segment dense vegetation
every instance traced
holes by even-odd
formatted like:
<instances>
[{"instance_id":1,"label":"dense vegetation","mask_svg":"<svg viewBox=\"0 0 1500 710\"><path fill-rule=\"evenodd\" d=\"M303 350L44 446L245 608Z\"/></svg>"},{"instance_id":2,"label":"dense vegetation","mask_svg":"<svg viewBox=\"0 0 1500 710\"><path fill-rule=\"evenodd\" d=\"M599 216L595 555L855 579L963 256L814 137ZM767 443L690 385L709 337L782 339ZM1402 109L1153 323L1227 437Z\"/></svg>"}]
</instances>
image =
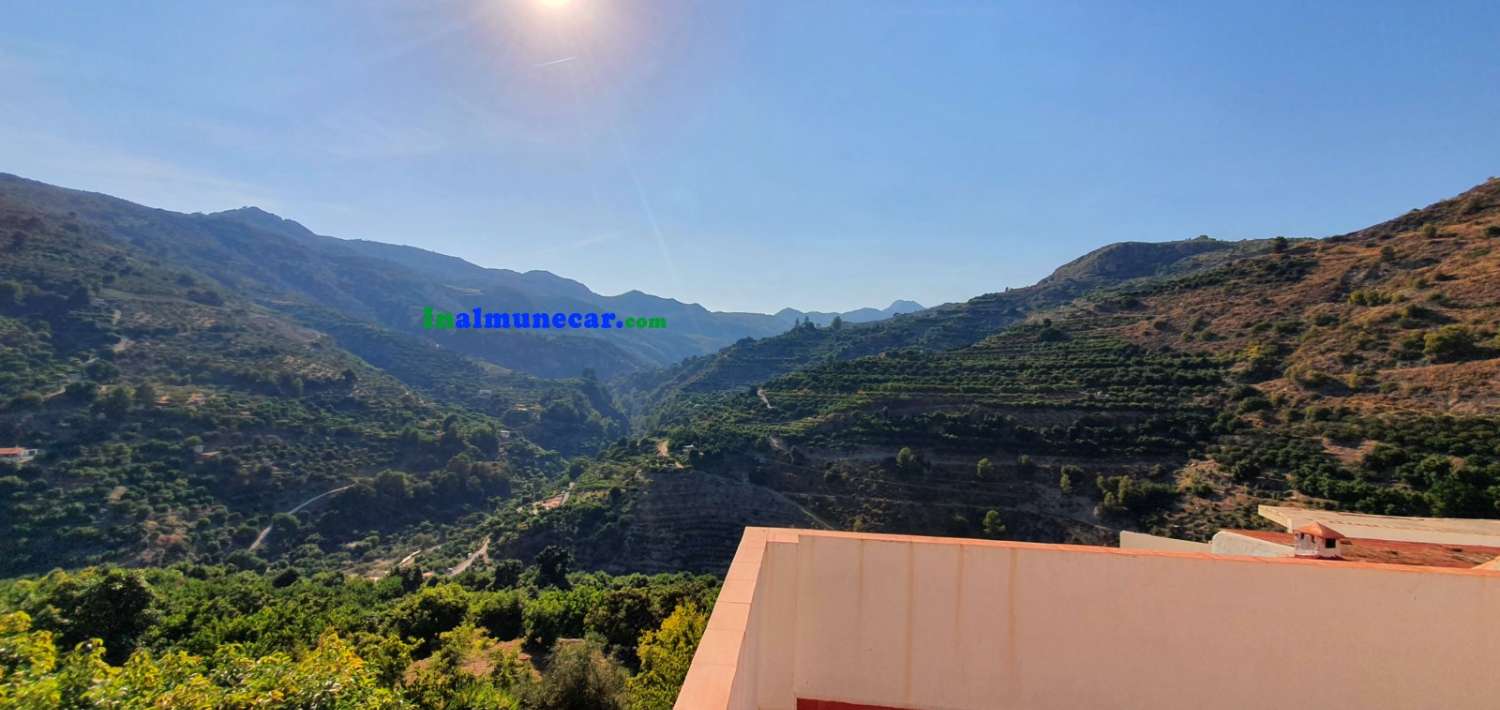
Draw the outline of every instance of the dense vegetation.
<instances>
[{"instance_id":1,"label":"dense vegetation","mask_svg":"<svg viewBox=\"0 0 1500 710\"><path fill-rule=\"evenodd\" d=\"M137 572L97 567L0 584L0 706L30 709L99 707L304 708L629 708L645 710L669 709L704 627L718 584L713 578L676 575L613 577L597 573L569 573L567 553L551 547L528 568L514 560L502 561L484 575L474 570L446 583L409 566L377 583L333 573L302 575L291 567L267 575L190 564Z\"/></svg>"},{"instance_id":2,"label":"dense vegetation","mask_svg":"<svg viewBox=\"0 0 1500 710\"><path fill-rule=\"evenodd\" d=\"M306 304L266 308L192 269L152 255L163 234L75 212L56 213L6 192L0 203L0 250L0 445L22 445L42 451L37 459L17 466L0 463L0 575L106 562L165 564L182 560L258 569L268 560L291 560L311 568L385 568L408 553L413 540L426 549L445 543L447 527L465 516L492 512L498 499L543 497L565 465L562 455L592 450L623 433L623 421L594 376L552 382L520 375ZM311 330L283 313L301 314L327 331ZM288 516L299 503L331 490L337 492ZM460 558L468 551L428 552Z\"/></svg>"}]
</instances>

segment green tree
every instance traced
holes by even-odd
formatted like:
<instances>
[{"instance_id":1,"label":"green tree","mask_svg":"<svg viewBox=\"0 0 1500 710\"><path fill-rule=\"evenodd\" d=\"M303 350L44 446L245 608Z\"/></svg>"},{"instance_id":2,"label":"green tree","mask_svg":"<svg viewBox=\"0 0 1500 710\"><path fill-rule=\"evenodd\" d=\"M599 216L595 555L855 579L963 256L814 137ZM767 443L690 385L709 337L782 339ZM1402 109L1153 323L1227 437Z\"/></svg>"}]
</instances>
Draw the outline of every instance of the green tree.
<instances>
[{"instance_id":1,"label":"green tree","mask_svg":"<svg viewBox=\"0 0 1500 710\"><path fill-rule=\"evenodd\" d=\"M397 502L409 499L412 495L412 488L409 476L405 472L387 469L380 472L374 479L373 486L377 495L386 502Z\"/></svg>"},{"instance_id":2,"label":"green tree","mask_svg":"<svg viewBox=\"0 0 1500 710\"><path fill-rule=\"evenodd\" d=\"M64 391L65 396L72 400L83 403L92 403L98 396L98 384L91 381L72 382L66 386Z\"/></svg>"},{"instance_id":3,"label":"green tree","mask_svg":"<svg viewBox=\"0 0 1500 710\"><path fill-rule=\"evenodd\" d=\"M902 447L898 452L896 459L896 464L899 470L906 473L914 472L920 468L920 463L918 458L910 447Z\"/></svg>"},{"instance_id":4,"label":"green tree","mask_svg":"<svg viewBox=\"0 0 1500 710\"><path fill-rule=\"evenodd\" d=\"M1495 511L1488 489L1493 482L1480 467L1467 462L1436 478L1429 491L1434 515L1446 517L1467 517L1488 515Z\"/></svg>"},{"instance_id":5,"label":"green tree","mask_svg":"<svg viewBox=\"0 0 1500 710\"><path fill-rule=\"evenodd\" d=\"M492 585L492 589L506 589L514 587L518 584L524 569L524 564L521 560L510 558L498 560L494 565Z\"/></svg>"},{"instance_id":6,"label":"green tree","mask_svg":"<svg viewBox=\"0 0 1500 710\"><path fill-rule=\"evenodd\" d=\"M1273 252L1278 254L1286 252L1289 246L1289 240L1283 236L1277 236L1272 241L1272 248Z\"/></svg>"},{"instance_id":7,"label":"green tree","mask_svg":"<svg viewBox=\"0 0 1500 710\"><path fill-rule=\"evenodd\" d=\"M632 656L642 635L656 624L651 596L643 587L629 587L605 592L598 603L588 610L584 623L587 629L601 635L612 646L622 649Z\"/></svg>"},{"instance_id":8,"label":"green tree","mask_svg":"<svg viewBox=\"0 0 1500 710\"><path fill-rule=\"evenodd\" d=\"M982 520L982 530L986 537L995 538L999 538L1007 532L1007 528L1001 519L999 512L993 509L987 511Z\"/></svg>"},{"instance_id":9,"label":"green tree","mask_svg":"<svg viewBox=\"0 0 1500 710\"><path fill-rule=\"evenodd\" d=\"M95 403L100 412L112 417L121 417L128 412L132 402L132 393L128 387L122 385L111 387L105 396Z\"/></svg>"},{"instance_id":10,"label":"green tree","mask_svg":"<svg viewBox=\"0 0 1500 710\"><path fill-rule=\"evenodd\" d=\"M547 545L535 556L535 563L537 570L537 585L543 587L556 587L566 589L568 586L567 575L574 559L571 551L564 547L556 545Z\"/></svg>"},{"instance_id":11,"label":"green tree","mask_svg":"<svg viewBox=\"0 0 1500 710\"><path fill-rule=\"evenodd\" d=\"M134 395L135 403L140 406L146 407L153 406L159 395L155 387L149 382L142 382L135 388Z\"/></svg>"},{"instance_id":12,"label":"green tree","mask_svg":"<svg viewBox=\"0 0 1500 710\"><path fill-rule=\"evenodd\" d=\"M555 590L549 590L526 602L523 609L523 620L526 644L539 649L549 649L564 632L567 625L568 610L566 601L561 593Z\"/></svg>"},{"instance_id":13,"label":"green tree","mask_svg":"<svg viewBox=\"0 0 1500 710\"><path fill-rule=\"evenodd\" d=\"M518 638L524 633L524 609L521 597L516 591L507 589L478 594L471 608L471 616L477 624L488 630L491 635L498 639L507 640Z\"/></svg>"},{"instance_id":14,"label":"green tree","mask_svg":"<svg viewBox=\"0 0 1500 710\"><path fill-rule=\"evenodd\" d=\"M689 668L706 626L708 614L692 602L685 602L674 609L673 613L664 620L658 629L646 632L640 639L636 652L640 662L640 671L628 681L629 710L670 710Z\"/></svg>"},{"instance_id":15,"label":"green tree","mask_svg":"<svg viewBox=\"0 0 1500 710\"><path fill-rule=\"evenodd\" d=\"M976 476L980 479L990 479L993 473L993 465L990 459L986 457L979 459L976 465Z\"/></svg>"},{"instance_id":16,"label":"green tree","mask_svg":"<svg viewBox=\"0 0 1500 710\"><path fill-rule=\"evenodd\" d=\"M454 628L464 621L469 609L468 593L459 585L453 582L423 588L415 594L403 599L392 612L392 620L395 627L402 636L419 641L428 650L435 645L438 635Z\"/></svg>"},{"instance_id":17,"label":"green tree","mask_svg":"<svg viewBox=\"0 0 1500 710\"><path fill-rule=\"evenodd\" d=\"M97 360L88 365L85 369L86 374L88 378L98 382L108 383L117 380L120 373L119 368L112 363L101 360Z\"/></svg>"},{"instance_id":18,"label":"green tree","mask_svg":"<svg viewBox=\"0 0 1500 710\"><path fill-rule=\"evenodd\" d=\"M137 640L150 626L155 617L152 609L155 602L154 592L137 573L111 567L87 571L64 578L50 594L47 604L54 617L49 624L60 631L60 640L67 648L94 638L101 639L109 650L107 658L116 663L123 661L134 648Z\"/></svg>"}]
</instances>

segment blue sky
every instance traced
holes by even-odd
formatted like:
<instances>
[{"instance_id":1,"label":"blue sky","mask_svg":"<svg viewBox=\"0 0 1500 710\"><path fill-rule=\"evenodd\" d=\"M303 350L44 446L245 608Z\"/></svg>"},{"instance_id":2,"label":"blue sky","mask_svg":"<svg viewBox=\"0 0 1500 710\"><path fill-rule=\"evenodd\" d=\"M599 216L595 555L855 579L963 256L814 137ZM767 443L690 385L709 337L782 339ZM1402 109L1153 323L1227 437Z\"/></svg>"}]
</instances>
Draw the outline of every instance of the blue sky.
<instances>
[{"instance_id":1,"label":"blue sky","mask_svg":"<svg viewBox=\"0 0 1500 710\"><path fill-rule=\"evenodd\" d=\"M1033 282L1066 260L1113 241L1327 234L1349 231L1459 192L1500 172L1500 2L1023 3L610 0L489 0L482 2L8 3L0 30L0 170L182 211L211 211L253 204L300 221L319 233L416 245L497 267L551 270L608 294L637 289L725 310L845 309L911 298L930 305Z\"/></svg>"}]
</instances>

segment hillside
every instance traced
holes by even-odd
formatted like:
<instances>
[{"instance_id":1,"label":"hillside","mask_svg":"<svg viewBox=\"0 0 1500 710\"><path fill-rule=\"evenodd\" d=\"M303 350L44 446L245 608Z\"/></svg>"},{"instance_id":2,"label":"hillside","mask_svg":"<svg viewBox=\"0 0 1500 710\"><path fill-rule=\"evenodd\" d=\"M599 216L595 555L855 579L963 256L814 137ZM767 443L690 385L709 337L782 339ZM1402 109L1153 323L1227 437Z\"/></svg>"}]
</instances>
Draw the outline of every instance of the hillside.
<instances>
[{"instance_id":1,"label":"hillside","mask_svg":"<svg viewBox=\"0 0 1500 710\"><path fill-rule=\"evenodd\" d=\"M1140 246L1113 246L1074 262L1029 291L1040 306L1048 290L1066 288L1067 301L1026 313L993 307L995 332L982 336L980 304L1015 304L1015 291L843 333L811 327L764 342L741 344L694 370L679 368L672 374L689 382L652 415L675 469L621 485L647 497L663 476L722 478L730 486L769 489L835 528L1110 544L1119 529L1140 529L1201 540L1222 526L1255 527L1255 505L1276 500L1378 513L1492 517L1500 507L1500 287L1500 181L1493 180L1467 193L1358 232L1320 240L1268 240L1232 250L1209 248L1182 258L1143 259L1141 270L1117 266L1141 259ZM805 357L834 343L871 343L890 338L879 354L847 359ZM684 529L702 531L725 511L685 499L677 516ZM971 327L962 338L931 325L939 313ZM742 358L735 376L706 379L731 357ZM781 359L747 357L775 351Z\"/></svg>"},{"instance_id":2,"label":"hillside","mask_svg":"<svg viewBox=\"0 0 1500 710\"><path fill-rule=\"evenodd\" d=\"M561 466L556 453L593 450L625 431L607 396L593 380L541 381L340 315L265 306L171 256L193 248L198 233L155 232L177 223L129 210L116 212L105 197L92 213L57 210L33 200L33 185L5 181L0 190L0 444L41 449L38 459L21 465L0 464L0 575L107 561L155 565L186 559L257 567L269 558L314 567L378 564L404 554L410 535L440 541L447 526L463 515L490 511L492 503L544 484ZM294 517L279 515L317 494L339 491Z\"/></svg>"},{"instance_id":3,"label":"hillside","mask_svg":"<svg viewBox=\"0 0 1500 710\"><path fill-rule=\"evenodd\" d=\"M539 271L524 272L485 268L451 257L411 247L319 236L298 223L252 207L210 214L182 214L140 206L108 196L64 189L0 173L0 183L11 202L55 214L72 214L76 223L93 227L150 255L196 271L219 286L270 308L301 315L307 306L317 306L389 330L429 340L509 369L547 378L575 377L588 368L604 378L672 364L687 357L710 353L741 338L784 333L806 315L790 308L775 315L711 312L701 306L633 291L616 296L600 296L577 282ZM622 316L666 317L668 329L604 333L587 330L474 337L468 333L423 331L419 320L424 307L460 312L477 306L520 311L615 312ZM884 312L865 309L851 315L859 320L882 317ZM911 306L894 303L891 312L907 312Z\"/></svg>"},{"instance_id":4,"label":"hillside","mask_svg":"<svg viewBox=\"0 0 1500 710\"><path fill-rule=\"evenodd\" d=\"M740 341L716 354L691 359L669 369L635 374L619 380L621 399L635 416L693 405L693 397L750 387L790 372L828 362L850 360L904 348L936 352L968 346L1039 311L1056 307L1095 290L1145 278L1191 273L1271 248L1268 240L1230 242L1202 238L1175 242L1111 244L1065 265L1033 286L982 295L960 304L949 304L875 323L824 328L802 327L772 338Z\"/></svg>"}]
</instances>

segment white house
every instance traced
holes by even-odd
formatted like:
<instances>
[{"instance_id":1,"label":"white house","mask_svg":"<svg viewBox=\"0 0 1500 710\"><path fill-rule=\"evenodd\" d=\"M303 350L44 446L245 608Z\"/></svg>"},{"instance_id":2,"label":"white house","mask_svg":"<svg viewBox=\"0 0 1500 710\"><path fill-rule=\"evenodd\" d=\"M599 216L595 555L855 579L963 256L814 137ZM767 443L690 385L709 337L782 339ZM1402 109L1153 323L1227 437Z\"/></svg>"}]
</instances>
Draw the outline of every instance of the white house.
<instances>
[{"instance_id":1,"label":"white house","mask_svg":"<svg viewBox=\"0 0 1500 710\"><path fill-rule=\"evenodd\" d=\"M17 463L25 463L32 460L39 454L38 450L34 449L15 447L0 447L0 462Z\"/></svg>"}]
</instances>

